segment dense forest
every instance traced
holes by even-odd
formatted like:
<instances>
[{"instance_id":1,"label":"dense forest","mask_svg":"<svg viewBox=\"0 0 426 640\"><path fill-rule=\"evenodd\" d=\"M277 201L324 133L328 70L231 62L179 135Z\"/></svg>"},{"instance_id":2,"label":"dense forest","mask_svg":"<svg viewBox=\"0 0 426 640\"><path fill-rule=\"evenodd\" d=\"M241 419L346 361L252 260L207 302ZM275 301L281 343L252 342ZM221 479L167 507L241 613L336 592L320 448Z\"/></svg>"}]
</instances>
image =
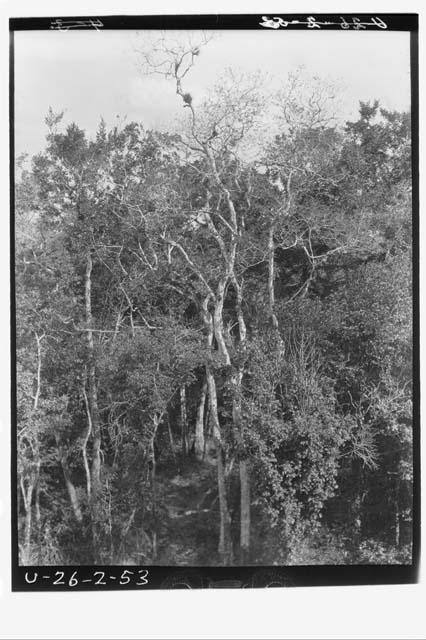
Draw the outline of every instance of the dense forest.
<instances>
[{"instance_id":1,"label":"dense forest","mask_svg":"<svg viewBox=\"0 0 426 640\"><path fill-rule=\"evenodd\" d=\"M173 86L183 114L181 130L155 131L137 121L108 128L103 120L92 138L75 123L65 127L61 113L48 112L46 149L28 162L18 159L15 202L18 496L20 564L128 564L189 565L410 563L412 530L412 446L411 153L410 114L384 110L377 101L360 103L358 118L341 126L332 114L333 95L316 77L306 83L297 72L272 99L265 94L257 78L228 73L203 102L190 94L192 65L202 65L201 47L166 48L144 57L145 70L163 75Z\"/></svg>"}]
</instances>

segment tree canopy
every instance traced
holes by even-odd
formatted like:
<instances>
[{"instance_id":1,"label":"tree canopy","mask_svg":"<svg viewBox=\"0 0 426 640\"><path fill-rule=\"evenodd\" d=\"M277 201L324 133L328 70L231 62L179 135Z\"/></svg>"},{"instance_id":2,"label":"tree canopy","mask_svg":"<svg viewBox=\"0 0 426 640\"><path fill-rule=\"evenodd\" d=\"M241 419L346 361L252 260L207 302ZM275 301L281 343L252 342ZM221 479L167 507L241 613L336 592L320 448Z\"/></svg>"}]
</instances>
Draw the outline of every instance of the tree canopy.
<instances>
[{"instance_id":1,"label":"tree canopy","mask_svg":"<svg viewBox=\"0 0 426 640\"><path fill-rule=\"evenodd\" d=\"M315 78L306 94L293 74L286 89L276 96L271 113L274 131L254 159L247 152L258 136L267 103L256 79L230 75L201 103L189 93L192 66L198 61L202 44L183 50L161 47L161 59L145 57L145 69L165 75L174 85L186 119L181 133L149 130L136 121L110 130L102 120L93 139L75 123L63 127L62 114L48 113L46 149L35 157L16 183L16 277L18 497L20 555L22 564L253 564L406 563L411 559L412 477L411 368L411 151L409 114L385 111L378 102L360 103L358 119L340 128L332 116L333 94Z\"/></svg>"}]
</instances>

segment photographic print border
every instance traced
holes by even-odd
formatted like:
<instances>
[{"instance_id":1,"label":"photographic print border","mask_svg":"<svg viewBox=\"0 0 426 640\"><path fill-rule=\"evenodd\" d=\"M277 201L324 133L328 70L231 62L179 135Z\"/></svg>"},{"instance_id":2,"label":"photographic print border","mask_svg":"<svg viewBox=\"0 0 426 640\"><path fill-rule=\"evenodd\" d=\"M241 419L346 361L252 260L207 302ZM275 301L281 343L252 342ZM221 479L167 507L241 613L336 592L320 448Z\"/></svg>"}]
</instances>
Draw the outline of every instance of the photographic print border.
<instances>
[{"instance_id":1,"label":"photographic print border","mask_svg":"<svg viewBox=\"0 0 426 640\"><path fill-rule=\"evenodd\" d=\"M10 234L11 249L10 260L11 314L11 419L12 591L58 591L193 588L230 588L286 586L329 586L375 584L417 583L420 553L420 438L419 285L419 183L418 18L417 14L376 14L288 14L265 16L259 14L243 15L94 16L37 18L10 18ZM392 31L410 31L412 151L413 281L413 453L414 475L413 498L413 552L411 565L337 565L245 567L111 566L18 566L17 502L16 489L17 459L16 434L16 311L15 307L14 192L15 187L14 170L15 157L14 134L14 31L53 30L63 31L85 29L104 30L133 29L186 29L305 30L315 33L321 30Z\"/></svg>"}]
</instances>

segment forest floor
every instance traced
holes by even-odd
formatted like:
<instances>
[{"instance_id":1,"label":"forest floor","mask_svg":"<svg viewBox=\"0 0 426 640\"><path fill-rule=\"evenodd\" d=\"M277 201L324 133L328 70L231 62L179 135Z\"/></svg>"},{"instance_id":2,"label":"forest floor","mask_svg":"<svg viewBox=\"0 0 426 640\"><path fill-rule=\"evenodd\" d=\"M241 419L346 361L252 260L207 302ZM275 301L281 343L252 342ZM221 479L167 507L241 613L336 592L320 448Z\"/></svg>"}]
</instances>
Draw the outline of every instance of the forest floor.
<instances>
[{"instance_id":1,"label":"forest floor","mask_svg":"<svg viewBox=\"0 0 426 640\"><path fill-rule=\"evenodd\" d=\"M187 459L180 469L179 463L159 465L157 476L157 491L158 501L163 507L159 515L162 525L159 533L157 565L205 565L214 564L213 560L217 554L217 536L218 496L216 486L216 467L213 460L207 459L203 462Z\"/></svg>"},{"instance_id":2,"label":"forest floor","mask_svg":"<svg viewBox=\"0 0 426 640\"><path fill-rule=\"evenodd\" d=\"M175 452L174 457L167 457L157 464L156 482L157 522L157 555L154 564L161 566L212 566L221 564L217 548L219 531L218 527L219 511L217 484L217 470L215 457L207 456L201 462L190 456L184 458ZM340 565L365 563L396 564L406 564L411 553L407 545L401 550L378 545L375 540L366 540L363 549L362 557L355 553L347 536L338 525L332 528L323 525L318 531L299 540L297 547L285 564L290 565ZM253 539L257 538L257 549L253 549L254 556L258 558L258 562L251 562L252 565L261 564L266 539L253 532ZM230 487L228 498L230 510L238 511L238 493ZM139 564L141 553L130 553L123 563ZM238 538L238 531L233 531L234 535Z\"/></svg>"}]
</instances>

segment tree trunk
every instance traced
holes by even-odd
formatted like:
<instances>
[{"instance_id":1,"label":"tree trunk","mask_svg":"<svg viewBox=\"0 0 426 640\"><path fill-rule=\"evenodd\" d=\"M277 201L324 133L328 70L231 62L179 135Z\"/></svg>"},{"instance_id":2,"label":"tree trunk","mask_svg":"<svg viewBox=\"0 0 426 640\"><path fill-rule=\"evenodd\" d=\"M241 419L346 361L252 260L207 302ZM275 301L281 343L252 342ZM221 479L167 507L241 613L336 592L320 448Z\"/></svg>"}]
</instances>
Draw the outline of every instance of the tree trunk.
<instances>
[{"instance_id":1,"label":"tree trunk","mask_svg":"<svg viewBox=\"0 0 426 640\"><path fill-rule=\"evenodd\" d=\"M42 564L42 541L41 522L40 499L40 471L41 463L39 458L37 464L37 469L35 481L34 492L34 506L35 514L36 530L37 552L38 559L37 562L38 564Z\"/></svg>"},{"instance_id":2,"label":"tree trunk","mask_svg":"<svg viewBox=\"0 0 426 640\"><path fill-rule=\"evenodd\" d=\"M204 418L205 408L207 393L207 383L204 379L197 411L195 428L194 449L195 455L197 459L201 461L204 456L205 445L204 428Z\"/></svg>"},{"instance_id":3,"label":"tree trunk","mask_svg":"<svg viewBox=\"0 0 426 640\"><path fill-rule=\"evenodd\" d=\"M220 528L219 545L218 549L222 564L227 565L232 564L233 560L233 553L231 533L231 518L228 505L227 492L225 476L224 453L218 414L216 385L213 374L208 369L207 374L207 381L209 398L210 414L213 426L213 434L217 452L218 491L219 495L220 521ZM223 336L223 310L225 290L228 280L228 275L220 281L217 288L214 310L214 333L218 347L218 351L225 365L230 366L231 362L230 355ZM228 273L230 269L230 265L228 265Z\"/></svg>"},{"instance_id":4,"label":"tree trunk","mask_svg":"<svg viewBox=\"0 0 426 640\"><path fill-rule=\"evenodd\" d=\"M170 422L170 416L168 412L167 415L167 423L169 439L171 452L174 460L176 461L175 446L173 435Z\"/></svg>"},{"instance_id":5,"label":"tree trunk","mask_svg":"<svg viewBox=\"0 0 426 640\"><path fill-rule=\"evenodd\" d=\"M37 525L39 525L40 517L38 487L41 463L39 449L39 442L28 439L32 453L31 471L27 480L28 483L26 488L24 479L21 475L20 483L25 512L24 538L23 551L23 563L27 565L31 563L31 553L33 496L35 496L35 504ZM35 333L37 348L37 362L36 385L35 395L33 397L33 404L32 413L37 412L41 391L41 368L42 364L41 343L46 334L39 335Z\"/></svg>"},{"instance_id":6,"label":"tree trunk","mask_svg":"<svg viewBox=\"0 0 426 640\"><path fill-rule=\"evenodd\" d=\"M400 517L399 512L398 505L396 502L395 507L395 534L394 538L395 542L395 545L398 549L400 546Z\"/></svg>"},{"instance_id":7,"label":"tree trunk","mask_svg":"<svg viewBox=\"0 0 426 640\"><path fill-rule=\"evenodd\" d=\"M275 291L274 287L275 273L275 251L274 238L275 224L270 225L268 237L268 290L269 312L272 325L275 330L278 330L278 320L275 311Z\"/></svg>"},{"instance_id":8,"label":"tree trunk","mask_svg":"<svg viewBox=\"0 0 426 640\"><path fill-rule=\"evenodd\" d=\"M218 443L217 456L217 464L218 482L219 496L220 518L220 532L218 550L221 559L221 563L225 566L233 564L233 553L231 533L231 517L229 511L227 500L227 492L224 467L224 452L222 447Z\"/></svg>"},{"instance_id":9,"label":"tree trunk","mask_svg":"<svg viewBox=\"0 0 426 640\"><path fill-rule=\"evenodd\" d=\"M37 354L37 377L36 390L34 398L33 411L37 410L41 391L41 367L42 363L41 354L41 342L45 335L45 334L39 336L36 332Z\"/></svg>"},{"instance_id":10,"label":"tree trunk","mask_svg":"<svg viewBox=\"0 0 426 640\"><path fill-rule=\"evenodd\" d=\"M82 454L86 477L86 486L87 496L90 503L91 497L91 478L90 469L87 456L87 444L90 437L92 433L92 421L90 409L84 382L82 389L82 392L85 404L86 411L88 424L86 432L83 439L82 446Z\"/></svg>"},{"instance_id":11,"label":"tree trunk","mask_svg":"<svg viewBox=\"0 0 426 640\"><path fill-rule=\"evenodd\" d=\"M92 465L91 469L92 483L92 493L95 499L101 487L101 441L100 418L98 404L96 378L93 333L93 323L91 299L91 285L92 263L90 251L87 256L85 286L85 301L86 323L88 354L88 395L93 442L92 453Z\"/></svg>"},{"instance_id":12,"label":"tree trunk","mask_svg":"<svg viewBox=\"0 0 426 640\"><path fill-rule=\"evenodd\" d=\"M40 525L41 520L40 503L40 487L39 476L37 482L35 489L35 514L37 525L38 528Z\"/></svg>"},{"instance_id":13,"label":"tree trunk","mask_svg":"<svg viewBox=\"0 0 426 640\"><path fill-rule=\"evenodd\" d=\"M80 504L76 490L74 485L71 479L71 475L69 469L65 456L62 450L59 452L61 465L63 472L66 487L69 497L72 509L75 517L78 522L81 523L83 518Z\"/></svg>"},{"instance_id":14,"label":"tree trunk","mask_svg":"<svg viewBox=\"0 0 426 640\"><path fill-rule=\"evenodd\" d=\"M188 451L188 444L187 423L186 400L186 389L184 384L180 388L180 402L181 424L182 451L183 458L187 455Z\"/></svg>"},{"instance_id":15,"label":"tree trunk","mask_svg":"<svg viewBox=\"0 0 426 640\"><path fill-rule=\"evenodd\" d=\"M362 468L360 460L358 458L354 458L352 462L352 474L355 490L352 498L351 511L353 558L353 562L359 562L360 552L360 547L362 538L363 520L363 485Z\"/></svg>"},{"instance_id":16,"label":"tree trunk","mask_svg":"<svg viewBox=\"0 0 426 640\"><path fill-rule=\"evenodd\" d=\"M224 463L224 454L221 436L218 412L216 385L214 377L208 367L207 369L207 380L211 420L213 428L213 436L216 448L217 462L217 474L220 520L220 530L218 550L223 565L227 565L232 564L233 558L231 531L231 519L228 505Z\"/></svg>"},{"instance_id":17,"label":"tree trunk","mask_svg":"<svg viewBox=\"0 0 426 640\"><path fill-rule=\"evenodd\" d=\"M236 435L240 449L239 453L240 459L239 469L240 481L240 561L243 565L247 560L249 554L250 540L251 514L250 511L250 487L249 464L246 458L244 448L244 438L242 416L242 384L244 369L241 363L233 380L234 393L233 398L233 421ZM241 350L245 352L247 332L245 321L242 309L242 288L234 275L233 282L236 293L236 309L239 331L239 346Z\"/></svg>"},{"instance_id":18,"label":"tree trunk","mask_svg":"<svg viewBox=\"0 0 426 640\"><path fill-rule=\"evenodd\" d=\"M225 365L229 366L231 363L230 356L223 335L223 312L224 298L226 285L228 281L228 277L220 279L217 289L213 317L214 335L216 339L219 354Z\"/></svg>"},{"instance_id":19,"label":"tree trunk","mask_svg":"<svg viewBox=\"0 0 426 640\"><path fill-rule=\"evenodd\" d=\"M240 484L240 559L241 563L245 563L248 557L250 544L250 529L251 525L250 506L250 485L249 464L244 451L244 442L243 427L241 413L241 385L243 373L241 369L234 378L233 420L236 435L240 450L239 452L240 460L239 466Z\"/></svg>"},{"instance_id":20,"label":"tree trunk","mask_svg":"<svg viewBox=\"0 0 426 640\"><path fill-rule=\"evenodd\" d=\"M21 487L22 497L24 502L25 514L24 535L22 559L22 565L31 565L31 545L32 523L32 500L34 488L34 480L32 475L26 488L25 486L23 478L21 478Z\"/></svg>"},{"instance_id":21,"label":"tree trunk","mask_svg":"<svg viewBox=\"0 0 426 640\"><path fill-rule=\"evenodd\" d=\"M231 519L228 504L223 455L224 455L223 448L218 411L217 392L215 379L208 363L206 365L206 382L209 401L209 406L210 416L217 457L217 476L220 522L220 529L218 550L222 564L227 565L232 564L233 560L233 555L231 531ZM213 318L207 307L211 296L207 296L204 301L203 306L203 318L207 333L206 339L208 347L211 348L213 340Z\"/></svg>"},{"instance_id":22,"label":"tree trunk","mask_svg":"<svg viewBox=\"0 0 426 640\"><path fill-rule=\"evenodd\" d=\"M395 512L394 513L394 539L396 548L400 548L401 543L400 528L401 530L400 524L400 520L401 520L400 516L399 501L399 483L397 479L395 485L394 508Z\"/></svg>"},{"instance_id":23,"label":"tree trunk","mask_svg":"<svg viewBox=\"0 0 426 640\"><path fill-rule=\"evenodd\" d=\"M250 508L250 480L248 464L248 460L241 460L240 463L240 525L240 552L241 550L240 560L242 564L246 563L248 559L250 548L251 509Z\"/></svg>"},{"instance_id":24,"label":"tree trunk","mask_svg":"<svg viewBox=\"0 0 426 640\"><path fill-rule=\"evenodd\" d=\"M33 487L29 488L28 497L29 502L26 510L25 521L24 545L25 553L24 560L24 564L27 565L31 564L31 540L32 518L32 503L31 505L32 497L32 488Z\"/></svg>"},{"instance_id":25,"label":"tree trunk","mask_svg":"<svg viewBox=\"0 0 426 640\"><path fill-rule=\"evenodd\" d=\"M85 279L85 302L87 345L88 350L87 363L88 391L88 398L91 421L92 439L91 492L91 498L90 502L91 506L92 532L94 562L98 560L99 534L98 528L100 519L100 505L98 501L98 497L101 489L101 440L100 417L98 405L96 377L93 332L93 324L91 294L92 258L89 250L87 257Z\"/></svg>"},{"instance_id":26,"label":"tree trunk","mask_svg":"<svg viewBox=\"0 0 426 640\"><path fill-rule=\"evenodd\" d=\"M149 460L151 481L152 503L152 519L153 523L152 530L152 547L151 562L155 562L157 555L157 496L156 473L155 439L159 425L161 421L161 416L154 415L153 422L153 432L150 440L149 453Z\"/></svg>"}]
</instances>

